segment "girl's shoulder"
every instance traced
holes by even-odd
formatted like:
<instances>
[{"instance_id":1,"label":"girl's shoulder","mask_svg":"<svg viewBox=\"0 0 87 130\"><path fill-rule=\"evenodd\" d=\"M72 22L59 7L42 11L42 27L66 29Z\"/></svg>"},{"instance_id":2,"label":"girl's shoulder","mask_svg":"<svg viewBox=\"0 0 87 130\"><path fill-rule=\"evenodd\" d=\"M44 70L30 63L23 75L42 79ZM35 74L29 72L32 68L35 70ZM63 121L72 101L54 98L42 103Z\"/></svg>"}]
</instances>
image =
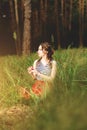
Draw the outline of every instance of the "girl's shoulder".
<instances>
[{"instance_id":1,"label":"girl's shoulder","mask_svg":"<svg viewBox=\"0 0 87 130\"><path fill-rule=\"evenodd\" d=\"M57 65L57 63L54 59L50 61L51 68L52 67L56 67Z\"/></svg>"},{"instance_id":2,"label":"girl's shoulder","mask_svg":"<svg viewBox=\"0 0 87 130\"><path fill-rule=\"evenodd\" d=\"M33 67L36 68L38 60L39 59L36 59L33 64Z\"/></svg>"},{"instance_id":3,"label":"girl's shoulder","mask_svg":"<svg viewBox=\"0 0 87 130\"><path fill-rule=\"evenodd\" d=\"M38 59L37 59L33 62L36 63L38 62Z\"/></svg>"},{"instance_id":4,"label":"girl's shoulder","mask_svg":"<svg viewBox=\"0 0 87 130\"><path fill-rule=\"evenodd\" d=\"M34 62L34 64L37 64L39 61L39 59L36 59Z\"/></svg>"},{"instance_id":5,"label":"girl's shoulder","mask_svg":"<svg viewBox=\"0 0 87 130\"><path fill-rule=\"evenodd\" d=\"M52 59L54 60L51 60L52 65L53 64L57 64L56 60Z\"/></svg>"},{"instance_id":6,"label":"girl's shoulder","mask_svg":"<svg viewBox=\"0 0 87 130\"><path fill-rule=\"evenodd\" d=\"M38 61L38 60L37 58L34 62L35 65Z\"/></svg>"}]
</instances>

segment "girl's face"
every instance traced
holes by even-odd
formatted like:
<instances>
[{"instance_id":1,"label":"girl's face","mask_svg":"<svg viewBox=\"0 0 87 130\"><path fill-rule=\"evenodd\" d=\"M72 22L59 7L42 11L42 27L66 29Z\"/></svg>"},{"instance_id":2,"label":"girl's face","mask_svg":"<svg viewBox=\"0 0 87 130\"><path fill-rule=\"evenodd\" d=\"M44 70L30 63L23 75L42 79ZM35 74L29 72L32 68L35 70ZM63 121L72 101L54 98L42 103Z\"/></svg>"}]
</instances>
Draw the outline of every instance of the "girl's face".
<instances>
[{"instance_id":1,"label":"girl's face","mask_svg":"<svg viewBox=\"0 0 87 130\"><path fill-rule=\"evenodd\" d=\"M42 57L48 54L47 53L44 49L43 50L41 44L38 48L38 52L37 52L39 57Z\"/></svg>"}]
</instances>

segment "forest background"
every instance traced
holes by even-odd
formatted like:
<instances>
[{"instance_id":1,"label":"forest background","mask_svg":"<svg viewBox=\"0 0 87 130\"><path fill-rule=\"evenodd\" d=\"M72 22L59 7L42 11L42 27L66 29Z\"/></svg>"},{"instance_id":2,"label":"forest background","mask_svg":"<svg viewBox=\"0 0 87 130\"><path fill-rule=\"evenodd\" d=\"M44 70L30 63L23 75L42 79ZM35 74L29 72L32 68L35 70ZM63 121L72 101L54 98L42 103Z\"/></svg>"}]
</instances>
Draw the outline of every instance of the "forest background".
<instances>
[{"instance_id":1,"label":"forest background","mask_svg":"<svg viewBox=\"0 0 87 130\"><path fill-rule=\"evenodd\" d=\"M24 54L29 54L34 51L36 51L38 46L41 42L46 41L50 42L54 48L55 49L66 48L70 46L71 48L76 47L87 47L87 0L0 0L0 51L1 55L8 54L15 54L19 55Z\"/></svg>"}]
</instances>

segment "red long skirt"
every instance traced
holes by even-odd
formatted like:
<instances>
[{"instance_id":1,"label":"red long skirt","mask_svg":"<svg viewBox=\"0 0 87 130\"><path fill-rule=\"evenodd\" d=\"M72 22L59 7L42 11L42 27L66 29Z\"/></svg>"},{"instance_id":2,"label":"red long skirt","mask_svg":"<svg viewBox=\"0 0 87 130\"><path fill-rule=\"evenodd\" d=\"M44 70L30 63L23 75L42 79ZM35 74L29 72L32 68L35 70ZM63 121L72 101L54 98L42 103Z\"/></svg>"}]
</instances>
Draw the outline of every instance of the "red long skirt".
<instances>
[{"instance_id":1,"label":"red long skirt","mask_svg":"<svg viewBox=\"0 0 87 130\"><path fill-rule=\"evenodd\" d=\"M44 81L36 80L34 84L33 84L31 89L32 93L36 95L37 96L42 96L44 92L45 84L45 82ZM31 97L31 93L26 89L27 88L21 87L19 93L20 91L20 96L26 99L29 99Z\"/></svg>"}]
</instances>

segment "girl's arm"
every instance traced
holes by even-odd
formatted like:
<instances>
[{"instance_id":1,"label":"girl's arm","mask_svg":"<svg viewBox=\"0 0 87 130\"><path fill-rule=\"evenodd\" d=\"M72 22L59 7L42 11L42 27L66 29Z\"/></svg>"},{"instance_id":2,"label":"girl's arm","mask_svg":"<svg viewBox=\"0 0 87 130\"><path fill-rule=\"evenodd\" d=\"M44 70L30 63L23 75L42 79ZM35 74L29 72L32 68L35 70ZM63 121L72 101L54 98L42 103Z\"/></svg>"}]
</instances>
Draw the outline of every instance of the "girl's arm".
<instances>
[{"instance_id":1,"label":"girl's arm","mask_svg":"<svg viewBox=\"0 0 87 130\"><path fill-rule=\"evenodd\" d=\"M27 69L29 74L35 79L36 77L36 75L35 71L36 65L37 60L35 60L33 66L28 67L28 69Z\"/></svg>"}]
</instances>

